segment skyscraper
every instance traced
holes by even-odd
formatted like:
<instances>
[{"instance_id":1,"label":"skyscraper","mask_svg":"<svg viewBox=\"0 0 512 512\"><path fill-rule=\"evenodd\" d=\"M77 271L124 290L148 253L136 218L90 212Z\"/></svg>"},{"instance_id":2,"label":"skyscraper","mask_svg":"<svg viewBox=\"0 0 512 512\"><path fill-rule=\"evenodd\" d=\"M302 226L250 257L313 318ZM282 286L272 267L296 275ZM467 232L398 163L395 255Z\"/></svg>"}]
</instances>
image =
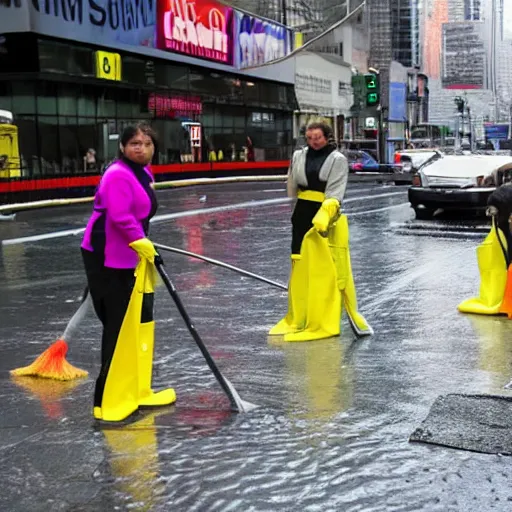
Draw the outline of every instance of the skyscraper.
<instances>
[{"instance_id":1,"label":"skyscraper","mask_svg":"<svg viewBox=\"0 0 512 512\"><path fill-rule=\"evenodd\" d=\"M390 12L391 16L390 20L392 28L391 37L392 59L400 63L406 67L411 67L419 65L418 42L419 23L418 18L418 0L390 0Z\"/></svg>"},{"instance_id":2,"label":"skyscraper","mask_svg":"<svg viewBox=\"0 0 512 512\"><path fill-rule=\"evenodd\" d=\"M419 0L367 0L366 5L369 13L371 41L370 60L373 67L380 68L388 68L392 59L407 67L420 65L419 44Z\"/></svg>"},{"instance_id":3,"label":"skyscraper","mask_svg":"<svg viewBox=\"0 0 512 512\"><path fill-rule=\"evenodd\" d=\"M464 19L467 21L476 21L482 19L481 4L481 0L464 0Z\"/></svg>"},{"instance_id":4,"label":"skyscraper","mask_svg":"<svg viewBox=\"0 0 512 512\"><path fill-rule=\"evenodd\" d=\"M481 31L483 24L470 21L462 21L464 22L444 23L442 27L442 86L447 89L484 89L486 84L486 53Z\"/></svg>"},{"instance_id":5,"label":"skyscraper","mask_svg":"<svg viewBox=\"0 0 512 512\"><path fill-rule=\"evenodd\" d=\"M424 38L422 46L423 54L422 63L425 74L431 79L438 80L441 75L442 35L442 28L443 24L448 22L449 16L449 9L448 0L427 0L425 4L423 15L423 36Z\"/></svg>"}]
</instances>

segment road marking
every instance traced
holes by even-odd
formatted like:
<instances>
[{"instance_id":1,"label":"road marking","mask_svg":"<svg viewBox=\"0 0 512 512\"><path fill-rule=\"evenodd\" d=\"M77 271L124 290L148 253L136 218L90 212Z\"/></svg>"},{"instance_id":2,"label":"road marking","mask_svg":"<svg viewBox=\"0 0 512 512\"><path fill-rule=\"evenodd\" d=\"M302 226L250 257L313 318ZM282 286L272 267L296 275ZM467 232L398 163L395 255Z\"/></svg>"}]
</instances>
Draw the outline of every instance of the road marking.
<instances>
[{"instance_id":1,"label":"road marking","mask_svg":"<svg viewBox=\"0 0 512 512\"><path fill-rule=\"evenodd\" d=\"M203 208L154 216L151 222L163 222L169 220L180 218L240 209L289 203L293 200L286 198L276 198L278 199L257 200L209 208ZM40 234L31 236L2 240L2 245L6 246L66 237L81 235L85 230L85 228L79 228ZM370 199L374 200L399 195L403 195L405 191L396 192L355 197L343 200L344 205L350 203ZM359 215L365 212L358 212Z\"/></svg>"}]
</instances>

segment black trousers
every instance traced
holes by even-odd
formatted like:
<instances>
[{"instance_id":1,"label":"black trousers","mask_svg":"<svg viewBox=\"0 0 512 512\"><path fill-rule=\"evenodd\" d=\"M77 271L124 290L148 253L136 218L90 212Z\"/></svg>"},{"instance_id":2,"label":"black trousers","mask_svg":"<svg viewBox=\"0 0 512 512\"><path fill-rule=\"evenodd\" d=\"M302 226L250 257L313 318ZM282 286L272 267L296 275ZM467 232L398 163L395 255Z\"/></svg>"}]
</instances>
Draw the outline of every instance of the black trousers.
<instances>
[{"instance_id":1,"label":"black trousers","mask_svg":"<svg viewBox=\"0 0 512 512\"><path fill-rule=\"evenodd\" d=\"M298 199L295 206L292 216L292 242L291 253L295 255L299 255L303 239L306 234L313 226L312 221L321 206L320 202Z\"/></svg>"},{"instance_id":2,"label":"black trousers","mask_svg":"<svg viewBox=\"0 0 512 512\"><path fill-rule=\"evenodd\" d=\"M104 267L102 261L93 253L82 249L82 254L89 288L95 311L103 326L101 350L101 370L96 382L94 398L94 407L101 407L103 394L107 378L121 328L130 300L135 283L134 269L115 269Z\"/></svg>"}]
</instances>

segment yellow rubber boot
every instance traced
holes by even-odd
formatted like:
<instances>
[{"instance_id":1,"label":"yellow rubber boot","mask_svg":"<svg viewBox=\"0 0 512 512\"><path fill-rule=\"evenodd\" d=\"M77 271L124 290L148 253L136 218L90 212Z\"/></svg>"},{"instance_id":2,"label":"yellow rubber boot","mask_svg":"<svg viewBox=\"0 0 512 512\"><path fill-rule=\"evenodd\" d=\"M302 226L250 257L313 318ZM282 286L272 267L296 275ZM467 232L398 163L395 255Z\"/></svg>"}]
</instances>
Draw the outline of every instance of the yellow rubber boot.
<instances>
[{"instance_id":1,"label":"yellow rubber boot","mask_svg":"<svg viewBox=\"0 0 512 512\"><path fill-rule=\"evenodd\" d=\"M117 341L104 388L101 408L95 407L93 411L94 418L106 421L117 422L125 419L139 408L139 387L138 334L140 322L146 266L145 259L141 261L136 270L136 281Z\"/></svg>"},{"instance_id":2,"label":"yellow rubber boot","mask_svg":"<svg viewBox=\"0 0 512 512\"><path fill-rule=\"evenodd\" d=\"M364 317L358 310L357 295L351 265L349 242L349 233L348 220L346 215L341 215L334 226L329 232L329 246L336 269L338 290L340 290L344 307L347 312L352 327L359 336L372 335L373 330Z\"/></svg>"},{"instance_id":3,"label":"yellow rubber boot","mask_svg":"<svg viewBox=\"0 0 512 512\"><path fill-rule=\"evenodd\" d=\"M139 406L161 406L168 405L176 401L176 394L174 389L170 388L155 393L151 387L152 380L153 362L155 332L154 309L153 305L154 299L154 291L156 280L156 270L154 264L148 262L145 277L143 299L140 320L140 325L138 331L138 357L139 379Z\"/></svg>"},{"instance_id":4,"label":"yellow rubber boot","mask_svg":"<svg viewBox=\"0 0 512 512\"><path fill-rule=\"evenodd\" d=\"M480 276L480 287L479 296L463 301L458 307L459 312L489 315L495 315L501 313L508 313L508 309L512 309L507 307L502 312L501 308L507 284L507 266L504 253L500 243L500 236L505 252L507 249L507 243L505 237L501 231L493 223L491 230L486 238L477 248L477 259Z\"/></svg>"},{"instance_id":5,"label":"yellow rubber boot","mask_svg":"<svg viewBox=\"0 0 512 512\"><path fill-rule=\"evenodd\" d=\"M170 388L155 393L151 387L153 363L154 339L155 321L140 324L139 336L139 406L162 406L171 404L176 401L176 394L174 389Z\"/></svg>"},{"instance_id":6,"label":"yellow rubber boot","mask_svg":"<svg viewBox=\"0 0 512 512\"><path fill-rule=\"evenodd\" d=\"M161 393L152 393L151 385L154 337L154 323L151 309L149 318L143 318L144 296L150 296L154 293L155 277L154 265L146 258L142 257L135 271L136 279L129 304L125 315L107 377L103 393L101 408L97 407L93 408L93 414L96 419L112 422L121 422L138 409L140 405L166 405L173 402L176 398L174 390L166 390ZM143 324L140 320L146 320Z\"/></svg>"},{"instance_id":7,"label":"yellow rubber boot","mask_svg":"<svg viewBox=\"0 0 512 512\"><path fill-rule=\"evenodd\" d=\"M288 310L287 315L270 330L269 335L283 335L298 331L304 328L306 321L306 311L307 297L303 289L303 283L306 278L300 255L291 255L291 271L288 289Z\"/></svg>"},{"instance_id":8,"label":"yellow rubber boot","mask_svg":"<svg viewBox=\"0 0 512 512\"><path fill-rule=\"evenodd\" d=\"M305 236L301 248L301 266L303 266L301 273L304 278L301 282L298 293L307 299L306 308L306 321L303 329L299 331L285 334L284 341L310 341L332 337L340 334L341 307L341 296L337 286L337 278L336 271L327 240L318 233L313 227Z\"/></svg>"}]
</instances>

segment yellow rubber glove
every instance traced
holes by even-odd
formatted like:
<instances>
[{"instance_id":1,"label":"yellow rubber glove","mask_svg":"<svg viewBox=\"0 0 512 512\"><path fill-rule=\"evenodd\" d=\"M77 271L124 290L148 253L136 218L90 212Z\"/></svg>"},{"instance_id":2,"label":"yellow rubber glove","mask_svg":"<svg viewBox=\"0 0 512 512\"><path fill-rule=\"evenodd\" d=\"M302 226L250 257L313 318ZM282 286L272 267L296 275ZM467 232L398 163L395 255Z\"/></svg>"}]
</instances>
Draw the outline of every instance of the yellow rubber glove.
<instances>
[{"instance_id":1,"label":"yellow rubber glove","mask_svg":"<svg viewBox=\"0 0 512 512\"><path fill-rule=\"evenodd\" d=\"M145 258L151 262L154 263L155 256L157 255L157 252L151 241L147 238L143 238L133 242L129 244L131 248L135 250L138 254L140 258Z\"/></svg>"},{"instance_id":2,"label":"yellow rubber glove","mask_svg":"<svg viewBox=\"0 0 512 512\"><path fill-rule=\"evenodd\" d=\"M322 236L326 236L328 229L333 222L339 217L340 213L340 204L338 200L334 198L329 198L324 200L319 210L313 219L312 223L314 227Z\"/></svg>"}]
</instances>

